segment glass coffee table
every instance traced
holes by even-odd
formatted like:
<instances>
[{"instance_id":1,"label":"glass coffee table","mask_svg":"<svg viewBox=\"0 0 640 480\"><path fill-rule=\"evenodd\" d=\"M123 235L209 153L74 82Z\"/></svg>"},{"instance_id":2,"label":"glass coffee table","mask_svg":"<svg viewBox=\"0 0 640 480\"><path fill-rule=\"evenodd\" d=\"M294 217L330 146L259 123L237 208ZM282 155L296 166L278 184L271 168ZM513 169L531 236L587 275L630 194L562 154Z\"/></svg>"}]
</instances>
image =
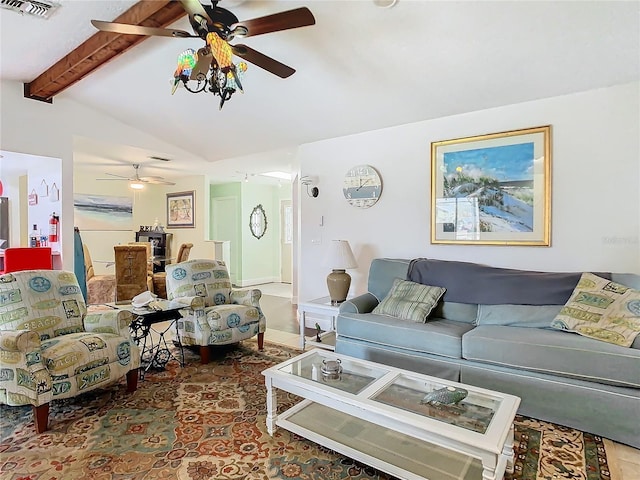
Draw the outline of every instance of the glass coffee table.
<instances>
[{"instance_id":1,"label":"glass coffee table","mask_svg":"<svg viewBox=\"0 0 640 480\"><path fill-rule=\"evenodd\" d=\"M513 421L521 399L514 396L445 380L318 349L302 354L264 371L267 394L267 428L270 434L279 426L326 447L395 476L406 479L470 479L497 480L513 470ZM467 396L456 404L426 403L425 396L434 391L449 388L467 390ZM277 388L295 394L304 400L282 413L277 414Z\"/></svg>"}]
</instances>

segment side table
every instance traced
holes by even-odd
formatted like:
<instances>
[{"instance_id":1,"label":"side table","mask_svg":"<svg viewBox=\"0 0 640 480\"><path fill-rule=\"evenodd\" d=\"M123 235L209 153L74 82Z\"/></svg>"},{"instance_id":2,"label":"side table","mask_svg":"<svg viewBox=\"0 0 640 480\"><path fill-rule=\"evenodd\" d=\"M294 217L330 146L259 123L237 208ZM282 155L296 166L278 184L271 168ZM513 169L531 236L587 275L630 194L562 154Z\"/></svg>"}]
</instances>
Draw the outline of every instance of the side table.
<instances>
[{"instance_id":1,"label":"side table","mask_svg":"<svg viewBox=\"0 0 640 480\"><path fill-rule=\"evenodd\" d=\"M108 304L111 308L125 309L133 313L134 318L130 326L132 338L140 348L141 358L140 379L143 380L146 372L151 368L163 369L168 362L173 359L179 362L180 366L184 368L184 351L177 330L177 322L182 316L180 312L186 306L165 300L152 302L156 309L147 307L136 308L129 304L125 305ZM176 345L180 350L180 358L176 357L170 348L165 336L174 326L176 331ZM159 328L157 324L168 321L167 325Z\"/></svg>"},{"instance_id":2,"label":"side table","mask_svg":"<svg viewBox=\"0 0 640 480\"><path fill-rule=\"evenodd\" d=\"M305 345L309 345L333 351L335 349L336 331L336 320L339 310L339 305L333 305L329 296L319 298L299 303L298 305L300 332L300 345L303 352L305 349ZM321 342L316 341L316 336L305 338L305 322L307 313L315 314L323 316L331 317L331 329L320 334Z\"/></svg>"}]
</instances>

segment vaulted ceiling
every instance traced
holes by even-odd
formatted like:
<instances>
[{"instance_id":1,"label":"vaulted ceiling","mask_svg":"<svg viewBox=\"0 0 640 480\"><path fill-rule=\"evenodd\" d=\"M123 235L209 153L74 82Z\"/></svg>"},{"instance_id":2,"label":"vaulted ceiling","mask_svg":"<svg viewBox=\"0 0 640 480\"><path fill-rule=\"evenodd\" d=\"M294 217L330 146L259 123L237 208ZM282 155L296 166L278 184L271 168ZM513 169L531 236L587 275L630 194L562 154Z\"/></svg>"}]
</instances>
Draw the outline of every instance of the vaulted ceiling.
<instances>
[{"instance_id":1,"label":"vaulted ceiling","mask_svg":"<svg viewBox=\"0 0 640 480\"><path fill-rule=\"evenodd\" d=\"M26 83L28 93L45 98L62 88L55 98L70 98L171 143L204 160L217 175L233 175L237 170L254 172L291 167L291 153L300 144L439 117L634 81L640 79L640 3L603 1L553 2L527 1L510 2L492 1L475 2L398 0L393 8L380 8L371 0L352 1L328 0L221 0L220 5L244 20L307 5L317 19L314 26L247 38L246 44L298 70L292 77L284 80L250 64L244 80L245 94L235 94L220 111L218 98L206 93L191 94L181 89L171 96L171 83L177 55L186 48L200 48L200 39L149 38L97 32L89 20L119 21L192 30L178 2L88 1L59 0L61 6L47 21L0 9L0 78ZM87 140L85 162L103 166L105 157L113 162L113 173L128 174L132 157L146 155L128 146L96 145ZM190 167L176 159L175 174ZM124 51L99 69L101 63ZM165 174L151 170L147 174Z\"/></svg>"}]
</instances>

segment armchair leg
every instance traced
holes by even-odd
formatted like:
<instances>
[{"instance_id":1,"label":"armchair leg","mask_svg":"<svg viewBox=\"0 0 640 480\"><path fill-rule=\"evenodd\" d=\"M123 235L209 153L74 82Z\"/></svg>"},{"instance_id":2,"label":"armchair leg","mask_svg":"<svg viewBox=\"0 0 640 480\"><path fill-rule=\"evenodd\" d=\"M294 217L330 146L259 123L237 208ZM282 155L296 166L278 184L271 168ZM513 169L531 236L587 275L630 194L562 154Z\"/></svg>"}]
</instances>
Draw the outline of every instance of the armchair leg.
<instances>
[{"instance_id":1,"label":"armchair leg","mask_svg":"<svg viewBox=\"0 0 640 480\"><path fill-rule=\"evenodd\" d=\"M208 364L210 361L210 350L208 345L206 346L202 346L201 344L200 348L201 364Z\"/></svg>"},{"instance_id":2,"label":"armchair leg","mask_svg":"<svg viewBox=\"0 0 640 480\"><path fill-rule=\"evenodd\" d=\"M49 403L48 403L37 406L32 406L33 413L36 432L39 434L45 432L48 428Z\"/></svg>"},{"instance_id":3,"label":"armchair leg","mask_svg":"<svg viewBox=\"0 0 640 480\"><path fill-rule=\"evenodd\" d=\"M257 338L258 342L258 346L259 350L263 350L264 342L264 332L260 333L259 332Z\"/></svg>"},{"instance_id":4,"label":"armchair leg","mask_svg":"<svg viewBox=\"0 0 640 480\"><path fill-rule=\"evenodd\" d=\"M134 369L127 372L126 378L127 376L127 392L132 392L136 391L139 375L139 373L138 369Z\"/></svg>"}]
</instances>

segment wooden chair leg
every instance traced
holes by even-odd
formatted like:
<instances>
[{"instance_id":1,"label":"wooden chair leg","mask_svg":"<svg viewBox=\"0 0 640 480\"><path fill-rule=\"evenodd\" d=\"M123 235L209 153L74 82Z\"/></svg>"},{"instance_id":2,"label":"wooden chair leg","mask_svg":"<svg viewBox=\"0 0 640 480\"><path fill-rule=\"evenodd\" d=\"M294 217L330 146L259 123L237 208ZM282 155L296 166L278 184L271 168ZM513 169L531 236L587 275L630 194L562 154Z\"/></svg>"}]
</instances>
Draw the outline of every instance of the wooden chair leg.
<instances>
[{"instance_id":1,"label":"wooden chair leg","mask_svg":"<svg viewBox=\"0 0 640 480\"><path fill-rule=\"evenodd\" d=\"M127 372L126 378L127 376L127 392L132 392L136 391L139 375L139 371L138 369L134 369Z\"/></svg>"},{"instance_id":2,"label":"wooden chair leg","mask_svg":"<svg viewBox=\"0 0 640 480\"><path fill-rule=\"evenodd\" d=\"M208 364L210 361L210 349L208 345L206 346L202 346L201 344L200 348L201 364Z\"/></svg>"},{"instance_id":3,"label":"wooden chair leg","mask_svg":"<svg viewBox=\"0 0 640 480\"><path fill-rule=\"evenodd\" d=\"M258 346L259 350L263 350L264 342L264 332L260 333L259 332L257 338L258 340Z\"/></svg>"},{"instance_id":4,"label":"wooden chair leg","mask_svg":"<svg viewBox=\"0 0 640 480\"><path fill-rule=\"evenodd\" d=\"M48 428L49 403L38 406L32 406L33 413L36 432L39 434L45 432Z\"/></svg>"}]
</instances>

